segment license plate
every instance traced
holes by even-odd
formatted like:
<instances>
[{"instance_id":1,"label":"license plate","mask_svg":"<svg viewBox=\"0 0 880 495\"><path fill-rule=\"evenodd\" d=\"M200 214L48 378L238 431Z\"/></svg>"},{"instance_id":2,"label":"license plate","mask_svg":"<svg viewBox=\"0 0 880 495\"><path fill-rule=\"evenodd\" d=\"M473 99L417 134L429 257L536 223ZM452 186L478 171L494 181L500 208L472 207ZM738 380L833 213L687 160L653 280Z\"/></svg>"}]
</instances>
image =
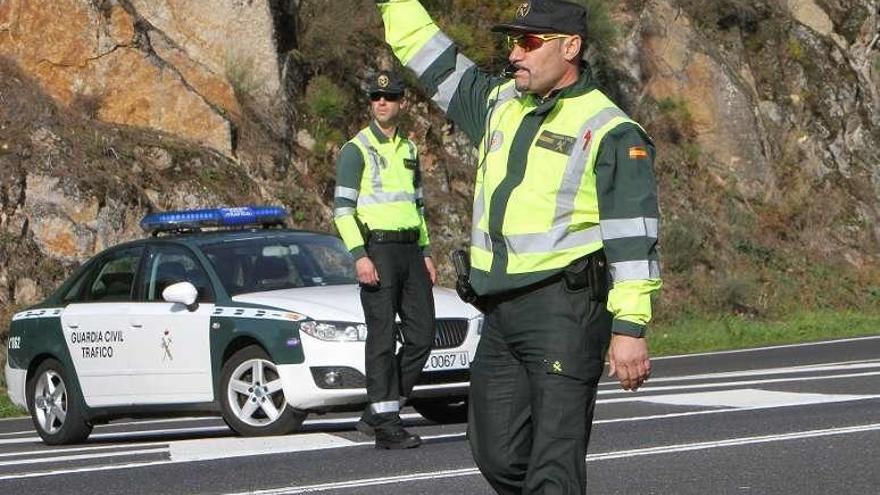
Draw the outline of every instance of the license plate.
<instances>
[{"instance_id":1,"label":"license plate","mask_svg":"<svg viewBox=\"0 0 880 495\"><path fill-rule=\"evenodd\" d=\"M430 355L422 371L450 370L459 369L465 369L469 367L468 351L456 351L454 352L435 352Z\"/></svg>"}]
</instances>

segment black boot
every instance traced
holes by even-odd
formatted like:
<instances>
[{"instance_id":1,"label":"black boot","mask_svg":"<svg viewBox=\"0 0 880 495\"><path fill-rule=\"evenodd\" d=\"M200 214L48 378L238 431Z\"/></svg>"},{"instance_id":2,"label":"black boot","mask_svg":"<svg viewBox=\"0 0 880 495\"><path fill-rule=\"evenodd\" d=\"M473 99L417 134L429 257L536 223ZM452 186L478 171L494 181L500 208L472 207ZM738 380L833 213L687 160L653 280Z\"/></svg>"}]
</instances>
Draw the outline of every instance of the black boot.
<instances>
[{"instance_id":1,"label":"black boot","mask_svg":"<svg viewBox=\"0 0 880 495\"><path fill-rule=\"evenodd\" d=\"M402 426L396 426L392 427L375 429L375 447L381 449L403 449L414 448L420 446L422 441L418 435L409 433Z\"/></svg>"},{"instance_id":2,"label":"black boot","mask_svg":"<svg viewBox=\"0 0 880 495\"><path fill-rule=\"evenodd\" d=\"M371 425L366 419L362 418L358 420L355 426L356 430L365 435L369 437L375 437L375 426Z\"/></svg>"}]
</instances>

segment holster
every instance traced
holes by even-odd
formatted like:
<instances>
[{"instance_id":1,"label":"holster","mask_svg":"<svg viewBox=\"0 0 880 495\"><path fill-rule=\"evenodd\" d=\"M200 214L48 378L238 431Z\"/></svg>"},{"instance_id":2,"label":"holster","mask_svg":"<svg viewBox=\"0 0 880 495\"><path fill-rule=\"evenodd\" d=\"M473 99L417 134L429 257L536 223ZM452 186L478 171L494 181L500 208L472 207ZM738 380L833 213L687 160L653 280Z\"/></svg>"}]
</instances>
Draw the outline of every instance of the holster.
<instances>
[{"instance_id":1,"label":"holster","mask_svg":"<svg viewBox=\"0 0 880 495\"><path fill-rule=\"evenodd\" d=\"M606 301L610 283L606 259L604 255L604 251L601 250L572 262L563 272L563 278L568 289L572 291L579 291L588 287L591 301Z\"/></svg>"},{"instance_id":2,"label":"holster","mask_svg":"<svg viewBox=\"0 0 880 495\"><path fill-rule=\"evenodd\" d=\"M466 303L475 305L478 297L471 285L469 280L470 268L470 262L468 252L463 249L459 249L452 252L451 256L456 273L456 291L461 299Z\"/></svg>"}]
</instances>

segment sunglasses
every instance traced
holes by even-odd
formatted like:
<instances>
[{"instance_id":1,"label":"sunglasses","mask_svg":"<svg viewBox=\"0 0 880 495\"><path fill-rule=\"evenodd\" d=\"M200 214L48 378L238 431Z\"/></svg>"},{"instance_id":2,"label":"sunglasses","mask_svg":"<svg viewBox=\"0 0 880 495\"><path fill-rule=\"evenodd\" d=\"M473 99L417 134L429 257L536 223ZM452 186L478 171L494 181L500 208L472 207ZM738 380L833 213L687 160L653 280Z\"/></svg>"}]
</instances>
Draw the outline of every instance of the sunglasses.
<instances>
[{"instance_id":1,"label":"sunglasses","mask_svg":"<svg viewBox=\"0 0 880 495\"><path fill-rule=\"evenodd\" d=\"M403 96L398 94L380 93L373 93L369 95L371 102L378 102L379 100L384 98L388 102L397 102Z\"/></svg>"},{"instance_id":2,"label":"sunglasses","mask_svg":"<svg viewBox=\"0 0 880 495\"><path fill-rule=\"evenodd\" d=\"M527 53L540 48L548 41L569 37L571 35L561 34L548 34L544 35L534 34L522 34L520 35L507 35L507 41L508 49L512 50L516 47L520 47Z\"/></svg>"}]
</instances>

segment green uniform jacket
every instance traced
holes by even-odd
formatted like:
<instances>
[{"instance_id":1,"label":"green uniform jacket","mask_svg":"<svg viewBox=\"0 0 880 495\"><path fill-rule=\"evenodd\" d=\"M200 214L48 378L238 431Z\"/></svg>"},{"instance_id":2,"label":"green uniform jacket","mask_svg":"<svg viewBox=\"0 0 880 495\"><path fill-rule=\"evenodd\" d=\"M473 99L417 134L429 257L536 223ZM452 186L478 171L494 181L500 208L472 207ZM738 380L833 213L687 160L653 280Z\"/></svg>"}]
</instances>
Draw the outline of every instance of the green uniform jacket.
<instances>
[{"instance_id":1,"label":"green uniform jacket","mask_svg":"<svg viewBox=\"0 0 880 495\"><path fill-rule=\"evenodd\" d=\"M661 287L657 245L659 213L653 167L655 152L653 144L642 128L622 114L597 88L588 67L584 69L577 83L542 99L518 93L508 80L481 71L468 60L439 29L417 0L391 0L377 2L385 24L386 40L402 63L415 73L424 89L480 150L471 253L474 261L470 280L479 295L495 294L530 285L559 273L570 259L604 248L613 282L607 304L614 317L612 332L642 337L651 316L651 295ZM559 235L553 228L535 229L531 240L521 227L532 222L522 202L533 201L538 216L552 214L553 204L540 205L540 198L552 197L557 192L547 187L543 167L562 162L581 149L587 152L583 162L574 170L583 170L575 201L568 205L566 231ZM568 124L575 119L566 101L586 101L585 113L596 111L595 117L608 116L593 133L588 123ZM516 250L518 237L539 245L542 236L558 235L550 249L531 257ZM538 148L555 148L561 157L544 159L547 151ZM496 123L495 112L507 112L507 117ZM576 247L570 241L578 237L586 240ZM513 132L498 133L496 125ZM487 238L485 243L478 240L481 231ZM567 119L562 126L555 119ZM565 182L555 190L566 189Z\"/></svg>"},{"instance_id":2,"label":"green uniform jacket","mask_svg":"<svg viewBox=\"0 0 880 495\"><path fill-rule=\"evenodd\" d=\"M373 120L370 126L362 130L341 149L336 165L336 183L334 203L334 222L346 246L356 259L365 256L363 229L376 230L401 230L418 229L420 233L419 243L424 256L430 256L430 246L425 217L425 211L417 149L411 141L398 135L389 140Z\"/></svg>"}]
</instances>

